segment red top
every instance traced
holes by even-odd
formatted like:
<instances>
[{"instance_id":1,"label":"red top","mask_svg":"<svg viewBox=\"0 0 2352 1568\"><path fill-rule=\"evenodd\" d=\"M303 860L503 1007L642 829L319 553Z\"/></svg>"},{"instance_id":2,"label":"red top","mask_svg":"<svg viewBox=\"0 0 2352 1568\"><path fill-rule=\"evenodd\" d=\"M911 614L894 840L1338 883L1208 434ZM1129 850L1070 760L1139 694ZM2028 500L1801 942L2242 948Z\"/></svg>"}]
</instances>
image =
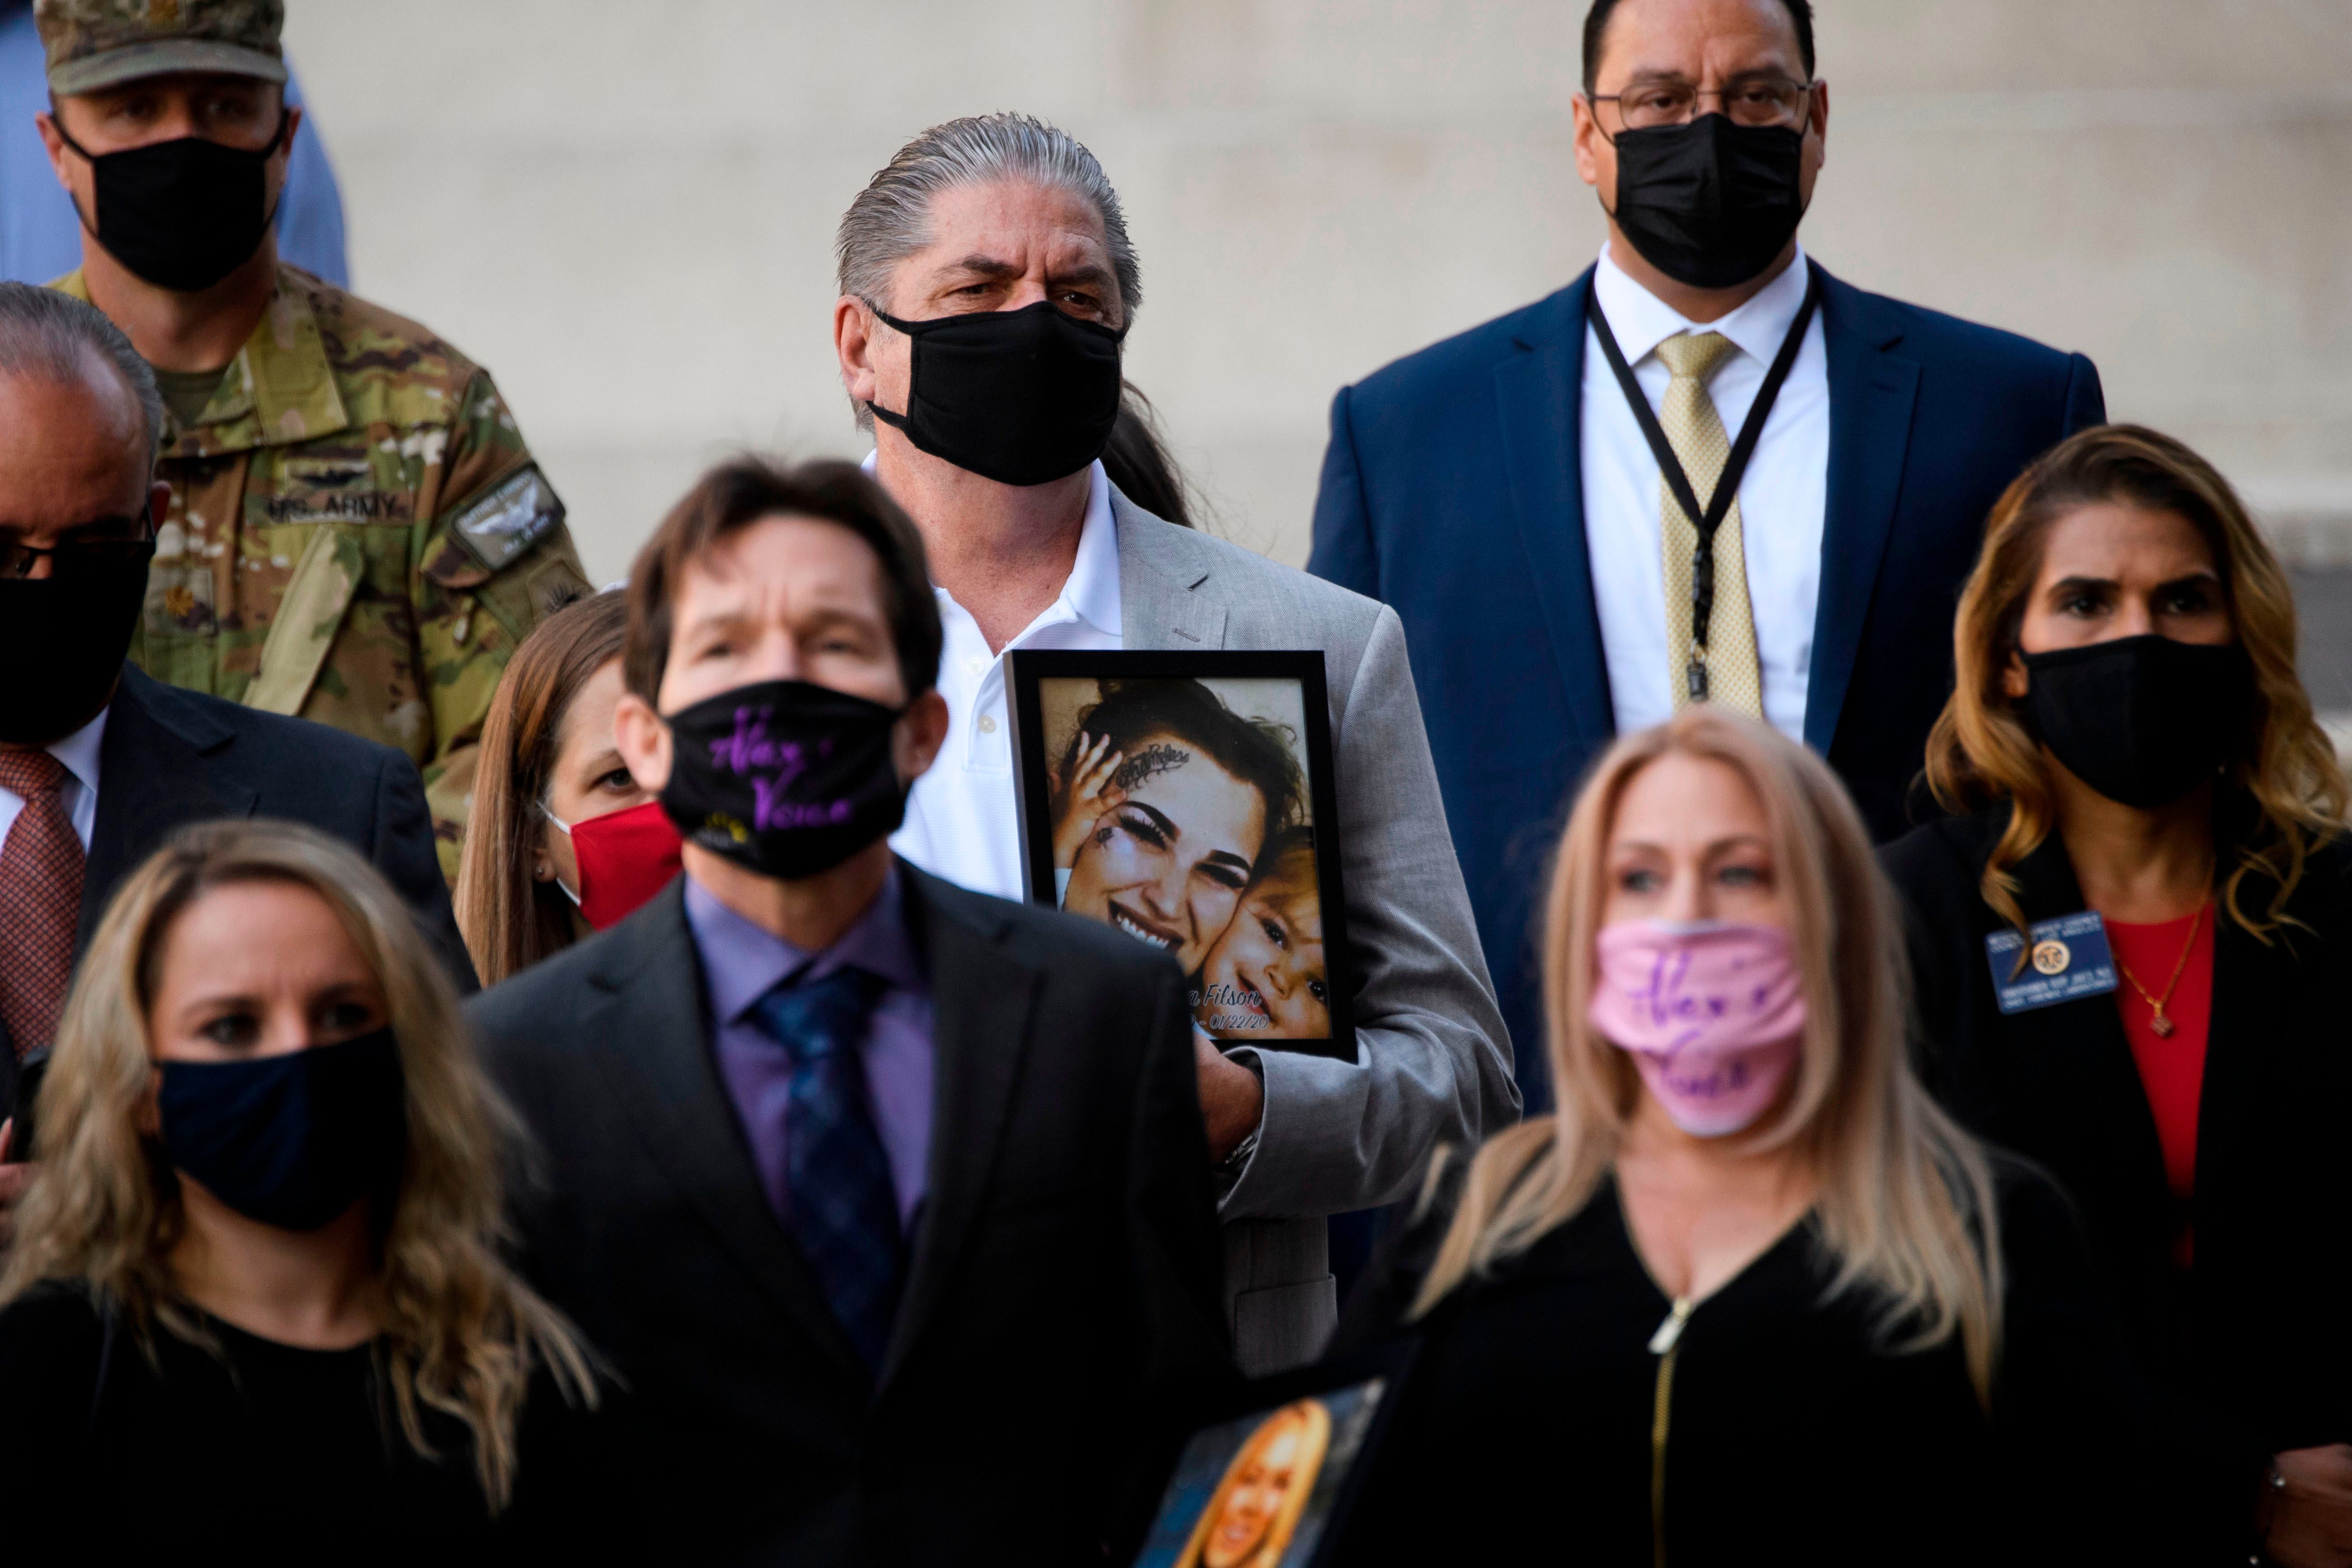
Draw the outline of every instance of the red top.
<instances>
[{"instance_id":1,"label":"red top","mask_svg":"<svg viewBox=\"0 0 2352 1568\"><path fill-rule=\"evenodd\" d=\"M2193 943L2164 1011L2175 1028L2168 1037L2157 1033L2152 1006L2121 973L2115 995L2160 1142L2168 1185L2184 1205L2193 1194L2199 1110L2211 1005L2215 910L2209 906L2201 919L2194 915L2154 925L2104 921L2115 960L2151 995L2162 997L2189 940L2191 921L2198 923Z\"/></svg>"}]
</instances>

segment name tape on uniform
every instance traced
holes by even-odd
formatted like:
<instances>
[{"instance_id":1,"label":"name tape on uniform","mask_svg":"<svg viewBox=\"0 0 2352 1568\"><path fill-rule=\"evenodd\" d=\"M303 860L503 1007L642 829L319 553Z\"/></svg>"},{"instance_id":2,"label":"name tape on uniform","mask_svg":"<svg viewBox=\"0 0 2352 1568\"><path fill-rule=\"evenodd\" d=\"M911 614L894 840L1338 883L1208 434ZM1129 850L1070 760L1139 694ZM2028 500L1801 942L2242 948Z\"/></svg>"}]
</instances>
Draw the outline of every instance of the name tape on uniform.
<instances>
[{"instance_id":1,"label":"name tape on uniform","mask_svg":"<svg viewBox=\"0 0 2352 1568\"><path fill-rule=\"evenodd\" d=\"M1986 937L1986 946L2000 1011L2007 1015L2115 991L2118 984L2117 973L2100 915L2088 910L2031 924L2025 942L2013 929L2003 929ZM2027 946L2027 961L2020 973L2018 955L2021 945Z\"/></svg>"}]
</instances>

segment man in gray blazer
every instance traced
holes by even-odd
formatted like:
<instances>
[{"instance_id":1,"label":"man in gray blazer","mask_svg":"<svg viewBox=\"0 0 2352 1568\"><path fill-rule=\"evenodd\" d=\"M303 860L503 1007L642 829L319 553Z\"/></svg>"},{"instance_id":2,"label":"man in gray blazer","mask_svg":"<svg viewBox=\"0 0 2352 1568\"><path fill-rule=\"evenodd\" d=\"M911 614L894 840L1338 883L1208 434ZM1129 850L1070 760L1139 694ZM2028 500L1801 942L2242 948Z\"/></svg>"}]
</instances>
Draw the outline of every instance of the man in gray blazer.
<instances>
[{"instance_id":1,"label":"man in gray blazer","mask_svg":"<svg viewBox=\"0 0 2352 1568\"><path fill-rule=\"evenodd\" d=\"M1472 1146L1517 1116L1509 1048L1450 840L1397 616L1378 603L1152 516L1119 493L1099 460L1120 407L1122 342L1140 299L1139 271L1118 198L1091 153L1066 134L1023 115L960 119L922 133L877 174L841 222L835 334L845 390L877 445L871 469L922 531L947 639L939 684L952 719L947 749L913 794L897 852L946 879L1009 897L1023 891L1003 654L1013 649L1321 649L1326 662L1349 940L1359 979L1355 1060L1215 1044L1196 1034L1199 1089L1224 1223L1227 1305L1242 1371L1259 1375L1312 1360L1337 1320L1325 1217L1409 1195L1440 1145Z\"/></svg>"}]
</instances>

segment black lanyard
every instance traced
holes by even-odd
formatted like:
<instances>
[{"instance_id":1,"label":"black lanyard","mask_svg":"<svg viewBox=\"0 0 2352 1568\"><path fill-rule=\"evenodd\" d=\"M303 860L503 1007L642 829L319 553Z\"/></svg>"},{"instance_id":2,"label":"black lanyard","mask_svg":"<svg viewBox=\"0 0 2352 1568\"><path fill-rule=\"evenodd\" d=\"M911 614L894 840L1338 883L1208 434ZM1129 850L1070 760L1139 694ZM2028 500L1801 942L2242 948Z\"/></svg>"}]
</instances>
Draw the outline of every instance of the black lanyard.
<instances>
[{"instance_id":1,"label":"black lanyard","mask_svg":"<svg viewBox=\"0 0 2352 1568\"><path fill-rule=\"evenodd\" d=\"M1692 651L1686 671L1689 700L1695 702L1708 700L1708 679L1706 658L1714 594L1714 539L1737 496L1738 489L1772 406L1791 367L1821 294L1821 273L1811 267L1804 300L1753 402L1707 504L1702 509L1688 478L1618 343L1601 309L1597 284L1588 289L1588 318L1675 500L1696 525L1697 541L1694 562Z\"/></svg>"}]
</instances>

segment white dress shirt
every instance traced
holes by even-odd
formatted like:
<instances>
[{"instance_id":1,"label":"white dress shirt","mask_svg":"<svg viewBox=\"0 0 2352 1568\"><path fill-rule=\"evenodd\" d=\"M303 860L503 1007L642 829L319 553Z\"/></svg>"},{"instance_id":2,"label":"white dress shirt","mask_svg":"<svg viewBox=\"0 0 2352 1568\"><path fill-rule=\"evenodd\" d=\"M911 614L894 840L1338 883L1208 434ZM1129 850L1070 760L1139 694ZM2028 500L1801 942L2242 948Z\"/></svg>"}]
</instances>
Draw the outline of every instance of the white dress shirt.
<instances>
[{"instance_id":1,"label":"white dress shirt","mask_svg":"<svg viewBox=\"0 0 2352 1568\"><path fill-rule=\"evenodd\" d=\"M951 723L940 758L910 793L905 823L890 840L897 854L933 875L979 891L1017 900L1024 897L1019 826L1003 656L991 651L975 620L946 590L934 587L945 637L938 687L947 703ZM1087 511L1072 569L1058 597L1003 649L1117 650L1124 647L1118 556L1108 476L1099 460L1092 466Z\"/></svg>"},{"instance_id":2,"label":"white dress shirt","mask_svg":"<svg viewBox=\"0 0 2352 1568\"><path fill-rule=\"evenodd\" d=\"M99 715L77 731L44 748L68 770L59 785L60 803L88 854L94 832L102 741L108 712L102 709ZM25 805L25 798L0 785L0 845L4 845Z\"/></svg>"},{"instance_id":3,"label":"white dress shirt","mask_svg":"<svg viewBox=\"0 0 2352 1568\"><path fill-rule=\"evenodd\" d=\"M1830 402L1823 325L1816 310L1740 482L1738 499L1748 590L1756 628L1765 716L1776 729L1801 742L1821 571L1829 453ZM1590 323L1586 324L1580 429L1584 530L1618 734L1631 733L1671 717L1674 710L1662 557L1661 469ZM1802 301L1811 267L1803 253L1757 296L1717 321L1693 324L1627 276L1603 247L1592 285L1604 315L1654 411L1660 407L1672 375L1655 348L1675 333L1719 331L1736 345L1706 388L1729 439L1735 441Z\"/></svg>"}]
</instances>

